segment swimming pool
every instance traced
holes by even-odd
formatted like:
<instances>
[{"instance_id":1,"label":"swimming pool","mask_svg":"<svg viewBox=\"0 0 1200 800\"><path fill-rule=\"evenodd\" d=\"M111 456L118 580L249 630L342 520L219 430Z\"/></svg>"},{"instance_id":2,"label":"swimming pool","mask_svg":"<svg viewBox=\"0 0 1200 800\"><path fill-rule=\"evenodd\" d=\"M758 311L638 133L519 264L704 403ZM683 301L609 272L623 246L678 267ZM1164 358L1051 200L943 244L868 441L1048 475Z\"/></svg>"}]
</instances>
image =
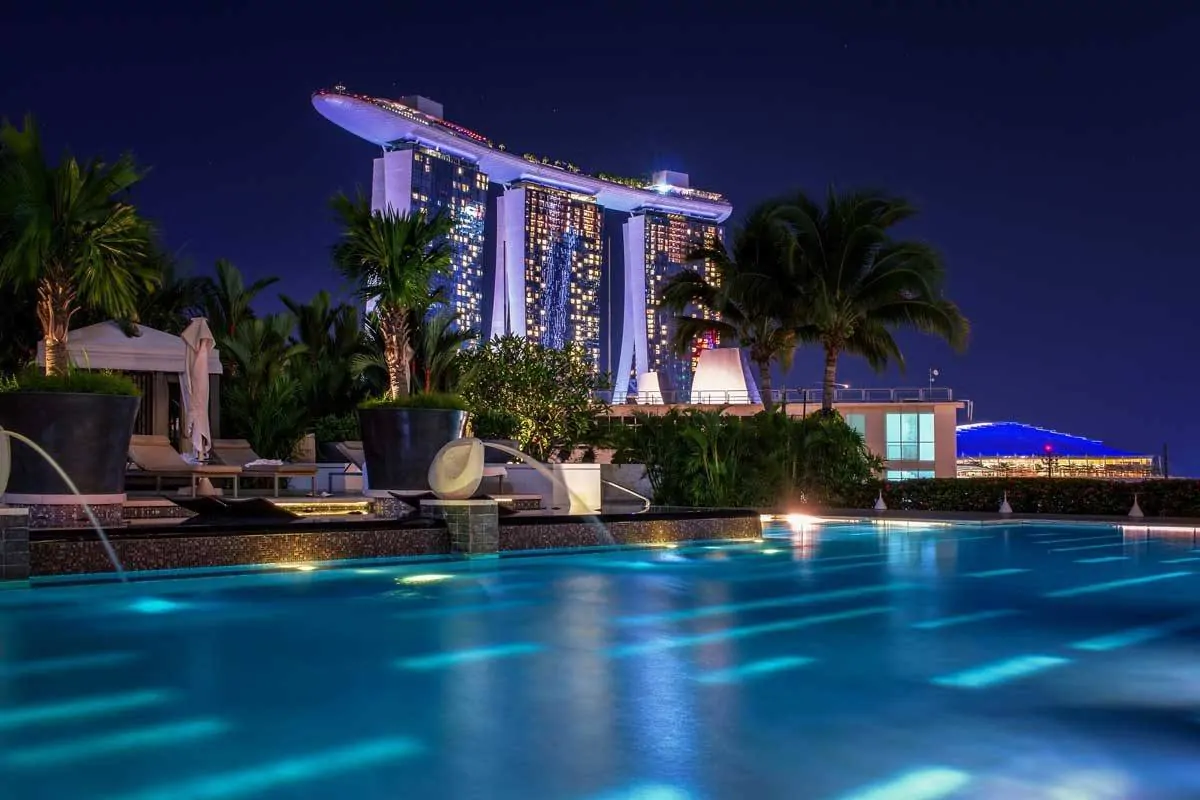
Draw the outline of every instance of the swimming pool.
<instances>
[{"instance_id":1,"label":"swimming pool","mask_svg":"<svg viewBox=\"0 0 1200 800\"><path fill-rule=\"evenodd\" d=\"M50 586L0 593L0 795L6 798L112 798L116 800L223 800L227 798L562 798L566 800L700 800L704 798L1137 798L1200 797L1200 546L1194 531L1076 525L805 524L774 529L765 541L456 562L383 565L139 582L131 585Z\"/></svg>"}]
</instances>

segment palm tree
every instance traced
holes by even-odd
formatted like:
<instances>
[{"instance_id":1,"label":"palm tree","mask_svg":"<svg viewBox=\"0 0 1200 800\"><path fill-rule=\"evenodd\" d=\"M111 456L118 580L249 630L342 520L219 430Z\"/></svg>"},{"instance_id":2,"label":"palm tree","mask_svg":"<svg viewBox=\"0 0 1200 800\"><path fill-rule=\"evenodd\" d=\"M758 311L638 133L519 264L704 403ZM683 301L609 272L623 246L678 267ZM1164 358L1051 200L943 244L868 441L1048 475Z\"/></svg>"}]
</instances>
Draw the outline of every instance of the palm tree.
<instances>
[{"instance_id":1,"label":"palm tree","mask_svg":"<svg viewBox=\"0 0 1200 800\"><path fill-rule=\"evenodd\" d=\"M357 309L345 303L334 304L328 292L320 291L310 303L301 303L285 295L279 297L296 320L296 333L292 338L294 343L305 345L304 368L299 375L308 407L314 417L349 412L360 398L353 383L352 362L363 350L362 327Z\"/></svg>"},{"instance_id":2,"label":"palm tree","mask_svg":"<svg viewBox=\"0 0 1200 800\"><path fill-rule=\"evenodd\" d=\"M333 249L334 263L343 276L351 281L364 301L375 303L388 376L388 398L407 397L410 390L410 375L414 352L412 337L412 311L426 307L432 278L449 272L452 260L447 238L453 227L448 217L403 214L391 210L372 212L365 197L353 200L339 194L331 203L344 228L342 238Z\"/></svg>"},{"instance_id":3,"label":"palm tree","mask_svg":"<svg viewBox=\"0 0 1200 800\"><path fill-rule=\"evenodd\" d=\"M473 329L463 329L458 326L457 313L447 308L442 308L423 318L417 329L414 366L424 392L450 391L456 376L456 359L463 346L478 338L478 332Z\"/></svg>"},{"instance_id":4,"label":"palm tree","mask_svg":"<svg viewBox=\"0 0 1200 800\"><path fill-rule=\"evenodd\" d=\"M46 163L33 117L26 117L23 130L5 122L0 127L0 283L17 288L36 286L36 314L46 343L45 366L47 375L64 375L69 368L67 341L72 319L82 309L93 309L115 318L136 319L138 297L160 281L156 263L151 257L152 233L149 224L138 216L133 206L117 198L144 177L129 155L108 164L95 160L82 164L68 154L53 168Z\"/></svg>"},{"instance_id":5,"label":"palm tree","mask_svg":"<svg viewBox=\"0 0 1200 800\"><path fill-rule=\"evenodd\" d=\"M294 359L308 351L304 345L292 341L291 333L295 327L295 318L286 312L248 320L237 327L233 335L214 332L217 344L230 369L230 380L245 384L253 397L278 378L287 375Z\"/></svg>"},{"instance_id":6,"label":"palm tree","mask_svg":"<svg viewBox=\"0 0 1200 800\"><path fill-rule=\"evenodd\" d=\"M251 305L257 294L279 281L278 277L270 277L257 280L246 287L242 273L232 263L224 259L218 259L215 265L216 279L206 277L202 279L203 307L211 328L216 335L233 336L240 324L256 317Z\"/></svg>"},{"instance_id":7,"label":"palm tree","mask_svg":"<svg viewBox=\"0 0 1200 800\"><path fill-rule=\"evenodd\" d=\"M789 368L797 345L798 301L788 290L799 285L794 275L790 232L779 216L777 203L766 203L753 210L744 225L735 232L729 250L720 244L697 248L689 254L688 261L705 263L706 270L686 269L669 278L662 287L660 307L676 314L671 346L680 354L689 353L698 339L713 335L744 348L750 361L757 367L764 408L769 411L775 408L771 366L777 360L785 370Z\"/></svg>"},{"instance_id":8,"label":"palm tree","mask_svg":"<svg viewBox=\"0 0 1200 800\"><path fill-rule=\"evenodd\" d=\"M944 269L940 253L924 243L891 239L889 228L915 215L915 208L906 201L874 190L838 195L831 187L824 208L801 193L779 210L795 234L797 274L802 283L804 321L795 331L802 341L819 343L825 350L822 409L825 414L831 411L839 356L844 353L861 356L878 372L894 361L904 368L904 358L891 332L904 326L940 337L958 350L966 346L970 325L956 305L942 296Z\"/></svg>"},{"instance_id":9,"label":"palm tree","mask_svg":"<svg viewBox=\"0 0 1200 800\"><path fill-rule=\"evenodd\" d=\"M425 392L451 391L457 379L457 358L464 345L479 337L475 329L460 329L457 325L457 315L450 309L440 309L431 314L414 311L410 317L410 327L415 339L414 346L412 379L418 381ZM367 317L361 333L361 352L352 359L352 372L374 395L386 391L388 374L383 349L383 338L380 332L378 314L372 312Z\"/></svg>"}]
</instances>

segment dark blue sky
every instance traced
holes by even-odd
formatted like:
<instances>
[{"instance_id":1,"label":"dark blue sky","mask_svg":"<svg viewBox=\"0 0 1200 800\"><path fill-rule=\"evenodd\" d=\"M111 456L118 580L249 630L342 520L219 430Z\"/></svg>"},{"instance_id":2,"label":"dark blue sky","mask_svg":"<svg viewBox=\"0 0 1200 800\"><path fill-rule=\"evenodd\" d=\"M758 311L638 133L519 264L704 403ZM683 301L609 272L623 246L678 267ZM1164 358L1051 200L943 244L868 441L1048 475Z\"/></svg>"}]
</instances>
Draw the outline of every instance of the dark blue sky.
<instances>
[{"instance_id":1,"label":"dark blue sky","mask_svg":"<svg viewBox=\"0 0 1200 800\"><path fill-rule=\"evenodd\" d=\"M335 233L326 202L334 191L368 184L374 148L320 118L308 102L311 91L340 82L359 92L390 96L421 92L444 103L448 117L510 146L574 161L587 169L642 175L659 166L689 171L694 185L725 191L737 209L793 188L876 185L907 195L924 211L908 231L942 247L951 273L949 288L975 326L971 349L960 357L934 342L906 336L909 374L875 376L854 360L844 362L840 378L857 386L922 385L932 365L959 396L975 401L976 419L1013 419L1107 440L1115 446L1153 451L1170 442L1174 471L1200 474L1200 430L1192 400L1200 394L1194 349L1200 342L1193 193L1200 177L1199 14L1189 2L729 3L695 2L446 3L24 3L5 9L0 36L0 113L12 117L33 111L53 152L66 145L82 156L131 150L152 170L138 201L197 272L226 256L251 275L282 275L284 292L300 297L338 285L327 264ZM801 352L789 385L818 381L818 353Z\"/></svg>"}]
</instances>

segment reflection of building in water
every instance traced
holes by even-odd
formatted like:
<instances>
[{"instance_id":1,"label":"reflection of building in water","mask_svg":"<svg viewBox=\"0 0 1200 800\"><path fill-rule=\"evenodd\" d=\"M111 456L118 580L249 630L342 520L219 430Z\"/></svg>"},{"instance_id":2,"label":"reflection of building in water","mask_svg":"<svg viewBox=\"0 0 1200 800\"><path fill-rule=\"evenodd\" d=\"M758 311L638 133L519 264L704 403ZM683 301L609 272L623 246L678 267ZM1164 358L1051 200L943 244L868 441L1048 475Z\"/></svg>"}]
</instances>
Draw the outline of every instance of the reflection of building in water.
<instances>
[{"instance_id":1,"label":"reflection of building in water","mask_svg":"<svg viewBox=\"0 0 1200 800\"><path fill-rule=\"evenodd\" d=\"M960 478L987 477L1088 477L1142 479L1158 473L1155 457L1111 448L1099 441L1014 422L964 424L957 428L957 471Z\"/></svg>"}]
</instances>

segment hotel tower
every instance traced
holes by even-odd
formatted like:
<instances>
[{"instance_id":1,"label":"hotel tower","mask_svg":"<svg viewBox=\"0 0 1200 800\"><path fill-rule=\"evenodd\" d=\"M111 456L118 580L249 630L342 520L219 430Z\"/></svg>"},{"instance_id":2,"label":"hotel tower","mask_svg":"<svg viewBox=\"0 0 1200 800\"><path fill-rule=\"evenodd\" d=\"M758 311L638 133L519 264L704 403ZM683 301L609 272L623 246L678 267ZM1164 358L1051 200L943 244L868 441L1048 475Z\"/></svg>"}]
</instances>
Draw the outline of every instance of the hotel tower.
<instances>
[{"instance_id":1,"label":"hotel tower","mask_svg":"<svg viewBox=\"0 0 1200 800\"><path fill-rule=\"evenodd\" d=\"M477 133L445 120L441 105L419 96L392 100L357 95L340 88L314 93L313 106L333 123L383 148L374 165L372 199L374 209L450 214L455 224L452 235L453 271L443 286L462 324L494 336L510 333L529 337L553 348L577 341L600 365L602 327L618 336L617 356L608 362L616 383L614 399L623 400L626 394L671 391L686 398L698 353L718 341L696 341L690 353L677 357L670 345L674 325L670 315L657 310L662 282L685 267L690 250L718 243L732 207L718 194L691 188L687 174L660 171L650 181L584 173L573 165L528 154L517 155ZM610 297L606 316L600 308L601 284L612 280L603 235L606 212L621 220L622 298ZM503 187L494 200L494 238L485 243L489 188ZM486 246L495 253L495 269L485 278L482 257ZM608 322L620 316L620 328ZM705 272L708 264L690 265Z\"/></svg>"}]
</instances>

